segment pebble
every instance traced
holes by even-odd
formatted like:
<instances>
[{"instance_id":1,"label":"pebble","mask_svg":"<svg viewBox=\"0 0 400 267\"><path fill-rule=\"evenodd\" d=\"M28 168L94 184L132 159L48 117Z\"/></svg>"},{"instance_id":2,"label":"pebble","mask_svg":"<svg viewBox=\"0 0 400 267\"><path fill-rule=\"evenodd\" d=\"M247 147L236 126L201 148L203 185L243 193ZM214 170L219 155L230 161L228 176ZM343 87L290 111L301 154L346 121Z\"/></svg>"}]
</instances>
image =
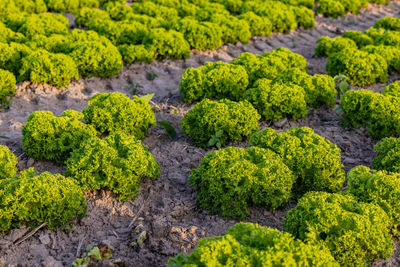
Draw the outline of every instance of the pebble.
<instances>
[{"instance_id":1,"label":"pebble","mask_svg":"<svg viewBox=\"0 0 400 267\"><path fill-rule=\"evenodd\" d=\"M47 234L42 234L44 235L40 235L39 238L40 242L44 245L48 245L51 241L49 235Z\"/></svg>"},{"instance_id":2,"label":"pebble","mask_svg":"<svg viewBox=\"0 0 400 267\"><path fill-rule=\"evenodd\" d=\"M285 118L283 119L282 119L274 123L274 126L280 128L281 128L287 124L288 120Z\"/></svg>"},{"instance_id":3,"label":"pebble","mask_svg":"<svg viewBox=\"0 0 400 267\"><path fill-rule=\"evenodd\" d=\"M35 162L36 161L32 158L29 158L28 162L27 163L27 167L29 168L33 166Z\"/></svg>"},{"instance_id":4,"label":"pebble","mask_svg":"<svg viewBox=\"0 0 400 267\"><path fill-rule=\"evenodd\" d=\"M42 267L63 267L63 266L62 262L58 261L56 261L53 257L49 256L48 256L41 264Z\"/></svg>"}]
</instances>

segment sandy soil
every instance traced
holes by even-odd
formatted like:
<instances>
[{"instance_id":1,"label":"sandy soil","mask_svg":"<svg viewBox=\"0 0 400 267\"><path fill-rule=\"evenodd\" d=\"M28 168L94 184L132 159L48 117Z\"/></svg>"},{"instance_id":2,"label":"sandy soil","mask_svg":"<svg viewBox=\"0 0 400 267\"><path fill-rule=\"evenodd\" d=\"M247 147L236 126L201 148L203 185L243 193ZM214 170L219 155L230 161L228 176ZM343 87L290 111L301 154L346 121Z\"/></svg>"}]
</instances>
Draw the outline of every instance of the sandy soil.
<instances>
[{"instance_id":1,"label":"sandy soil","mask_svg":"<svg viewBox=\"0 0 400 267\"><path fill-rule=\"evenodd\" d=\"M315 41L321 36L336 36L348 30L366 30L377 20L386 16L399 16L400 1L397 0L386 6L376 6L372 5L357 16L348 15L340 19L332 19L317 17L317 26L310 30L298 30L287 35L275 34L269 37L255 37L247 44L227 45L215 51L193 51L189 59L177 61L166 60L149 64L138 64L125 67L118 76L108 79L92 78L73 82L68 89L60 90L47 85L39 85L26 82L18 85L17 94L7 111L0 113L0 135L10 136L10 140L0 139L0 143L8 145L19 158L19 170L34 166L39 171L62 172L63 167L42 161L37 162L23 154L21 143L21 127L31 112L38 110L50 110L56 114L60 114L66 109L82 110L86 107L88 98L98 92L120 91L132 97L135 85L139 94L155 93L154 101L157 119L168 119L179 132L175 140L170 139L159 126L150 130L149 135L144 141L161 166L162 176L156 180L144 180L140 188L140 193L135 200L123 203L115 199L112 193L105 191L87 193L88 215L69 232L41 229L34 236L18 245L13 244L30 231L26 228L16 229L5 235L0 235L0 264L6 263L12 266L58 266L69 265L88 245L101 242L112 245L114 249L114 258L120 258L130 266L164 266L169 257L181 252L187 253L193 249L200 238L222 234L238 221L211 215L197 206L195 191L186 183L190 170L197 167L201 159L208 151L194 146L186 135L180 131L179 126L182 117L191 107L183 102L178 90L180 78L185 69L189 67L197 67L208 61L230 61L242 52L249 52L259 54L280 47L285 47L306 57L309 65L310 74L325 73L326 58L314 58ZM306 118L294 121L284 119L273 124L261 122L261 127L271 127L282 131L293 126L308 126L337 145L342 149L342 160L346 171L360 164L370 166L373 158L373 146L376 142L367 137L366 129L352 130L343 129L339 123L340 115L331 109L324 108L311 111ZM291 202L287 207L272 213L263 208L253 207L248 221L281 229L283 215L296 204ZM141 248L133 248L129 245L135 238L131 230L140 224L147 230L148 238ZM392 258L386 261L375 261L374 266L400 266L400 244ZM387 83L370 86L371 90L380 91L387 84L399 79L400 74L392 74ZM247 142L228 144L245 147ZM148 79L152 72L157 77L153 80Z\"/></svg>"}]
</instances>

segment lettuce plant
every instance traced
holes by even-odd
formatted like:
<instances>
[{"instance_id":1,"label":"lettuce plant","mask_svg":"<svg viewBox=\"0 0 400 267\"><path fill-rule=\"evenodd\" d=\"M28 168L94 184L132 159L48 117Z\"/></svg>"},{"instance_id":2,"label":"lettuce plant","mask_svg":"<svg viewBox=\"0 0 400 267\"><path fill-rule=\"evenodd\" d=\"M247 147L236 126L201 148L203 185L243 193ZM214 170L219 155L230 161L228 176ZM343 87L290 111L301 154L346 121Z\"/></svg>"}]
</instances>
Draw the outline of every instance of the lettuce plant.
<instances>
[{"instance_id":1,"label":"lettuce plant","mask_svg":"<svg viewBox=\"0 0 400 267\"><path fill-rule=\"evenodd\" d=\"M200 22L196 20L188 18L183 18L185 19L180 20L177 26L177 31L183 33L185 40L189 43L190 47L195 49L202 50L210 50L218 48L222 45L222 32L220 27L216 24L209 22Z\"/></svg>"},{"instance_id":2,"label":"lettuce plant","mask_svg":"<svg viewBox=\"0 0 400 267\"><path fill-rule=\"evenodd\" d=\"M145 177L156 178L160 176L160 168L155 159L146 146L142 145L140 141L134 139L134 137L119 133L113 133L104 139L95 138L91 138L82 143L81 147L73 151L66 163L65 175L73 178L77 180L84 190L96 190L106 188L117 194L119 199L125 201L136 197L141 179Z\"/></svg>"},{"instance_id":3,"label":"lettuce plant","mask_svg":"<svg viewBox=\"0 0 400 267\"><path fill-rule=\"evenodd\" d=\"M373 27L379 29L381 28L387 30L396 31L400 31L400 20L399 18L389 17L385 17L381 19L377 21L376 21Z\"/></svg>"},{"instance_id":4,"label":"lettuce plant","mask_svg":"<svg viewBox=\"0 0 400 267\"><path fill-rule=\"evenodd\" d=\"M0 43L0 68L11 72L18 78L20 70L22 66L22 59L27 56L32 52L30 48L25 45L12 42L8 44L4 43Z\"/></svg>"},{"instance_id":5,"label":"lettuce plant","mask_svg":"<svg viewBox=\"0 0 400 267\"><path fill-rule=\"evenodd\" d=\"M262 227L257 224L240 222L232 227L222 236L201 239L198 244L197 248L189 255L185 257L183 254L179 254L173 258L169 258L168 267L189 266L293 266L327 266L338 267L339 265L327 249L305 243L294 239L292 235L267 227Z\"/></svg>"},{"instance_id":6,"label":"lettuce plant","mask_svg":"<svg viewBox=\"0 0 400 267\"><path fill-rule=\"evenodd\" d=\"M154 56L154 59L162 59L167 58L175 60L180 59L185 59L189 57L190 52L190 48L189 44L185 39L183 34L179 32L172 30L166 30L162 28L158 28L156 29L152 29L147 38L143 41L149 48L149 49Z\"/></svg>"},{"instance_id":7,"label":"lettuce plant","mask_svg":"<svg viewBox=\"0 0 400 267\"><path fill-rule=\"evenodd\" d=\"M212 146L210 142L214 136L219 135L216 144L219 146L223 145L228 141L241 141L259 130L258 123L260 116L250 103L246 102L236 102L225 99L218 101L213 101L208 99L204 99L193 107L183 118L181 126L183 131L187 134L199 145L203 147Z\"/></svg>"},{"instance_id":8,"label":"lettuce plant","mask_svg":"<svg viewBox=\"0 0 400 267\"><path fill-rule=\"evenodd\" d=\"M206 98L222 99L227 98L231 100L239 100L241 96L248 86L248 76L244 67L237 65L220 62L214 63L205 63L205 65L196 69L192 68L187 69L183 75L179 86L179 90L183 95L184 100L189 103Z\"/></svg>"},{"instance_id":9,"label":"lettuce plant","mask_svg":"<svg viewBox=\"0 0 400 267\"><path fill-rule=\"evenodd\" d=\"M388 65L386 61L382 56L374 54L369 54L366 52L355 49L348 49L348 48L336 53L332 54L329 58L326 68L328 72L331 76L342 74L346 76L351 84L359 86L363 86L380 82L386 82L388 75Z\"/></svg>"},{"instance_id":10,"label":"lettuce plant","mask_svg":"<svg viewBox=\"0 0 400 267\"><path fill-rule=\"evenodd\" d=\"M294 84L274 83L266 79L260 79L255 83L254 88L247 90L243 96L243 99L249 101L259 112L265 120L269 120L276 121L282 118L288 117L294 119L305 117L308 111L305 92L303 88Z\"/></svg>"},{"instance_id":11,"label":"lettuce plant","mask_svg":"<svg viewBox=\"0 0 400 267\"><path fill-rule=\"evenodd\" d=\"M70 178L67 178L59 174L51 174L47 172L38 174L32 168L21 172L18 176L11 178L0 180L0 231L5 232L11 229L24 225L35 227L43 223L47 223L47 225L51 230L55 230L59 227L71 222L75 218L79 220L83 218L86 214L86 200L82 191L77 182Z\"/></svg>"},{"instance_id":12,"label":"lettuce plant","mask_svg":"<svg viewBox=\"0 0 400 267\"><path fill-rule=\"evenodd\" d=\"M386 95L363 89L356 91L349 91L341 97L340 104L343 113L341 123L345 126L351 128L358 128L365 125L368 128L369 134L372 138L379 139L384 137L397 136L400 134L400 114L398 107L400 104L400 98L389 95Z\"/></svg>"},{"instance_id":13,"label":"lettuce plant","mask_svg":"<svg viewBox=\"0 0 400 267\"><path fill-rule=\"evenodd\" d=\"M384 171L379 171L371 170L367 167L363 166L358 166L349 171L348 176L347 174L348 186L345 192L354 196L357 200L368 203L373 203L378 205L386 212L390 219L393 226L393 232L397 235L399 234L400 218L400 207L398 201L400 197L400 173L392 173Z\"/></svg>"},{"instance_id":14,"label":"lettuce plant","mask_svg":"<svg viewBox=\"0 0 400 267\"><path fill-rule=\"evenodd\" d=\"M0 103L4 102L8 102L8 101L10 97L14 96L16 89L16 80L14 74L6 70L0 69Z\"/></svg>"},{"instance_id":15,"label":"lettuce plant","mask_svg":"<svg viewBox=\"0 0 400 267\"><path fill-rule=\"evenodd\" d=\"M20 75L18 79L20 81L28 80L37 83L46 83L55 86L59 88L68 87L72 79L78 79L79 75L77 66L74 61L70 56L63 54L56 54L50 53L44 50L38 50L31 53L27 56L22 59L22 65L19 73Z\"/></svg>"},{"instance_id":16,"label":"lettuce plant","mask_svg":"<svg viewBox=\"0 0 400 267\"><path fill-rule=\"evenodd\" d=\"M388 65L388 70L389 72L394 71L400 71L400 47L398 48L390 46L378 45L380 46L378 46L369 45L364 47L360 50L370 53L370 54L379 55L385 59Z\"/></svg>"},{"instance_id":17,"label":"lettuce plant","mask_svg":"<svg viewBox=\"0 0 400 267\"><path fill-rule=\"evenodd\" d=\"M147 136L148 129L154 127L156 123L155 115L147 101L144 99L134 96L133 100L121 93L113 92L115 93L100 93L95 95L89 99L88 106L83 111L84 119L86 123L91 124L98 130L100 134L115 132L123 132L129 135L133 135L138 139L142 139Z\"/></svg>"},{"instance_id":18,"label":"lettuce plant","mask_svg":"<svg viewBox=\"0 0 400 267\"><path fill-rule=\"evenodd\" d=\"M346 31L342 36L343 38L347 38L352 40L357 44L358 48L361 48L365 46L372 45L374 44L374 40L369 36L366 34L359 31Z\"/></svg>"},{"instance_id":19,"label":"lettuce plant","mask_svg":"<svg viewBox=\"0 0 400 267\"><path fill-rule=\"evenodd\" d=\"M47 6L51 11L61 13L65 12L69 12L73 13L77 11L79 9L80 5L80 0L43 0L46 2Z\"/></svg>"},{"instance_id":20,"label":"lettuce plant","mask_svg":"<svg viewBox=\"0 0 400 267\"><path fill-rule=\"evenodd\" d=\"M292 173L279 156L270 150L254 147L245 149L243 148L229 147L224 149L211 152L204 157L197 169L192 171L189 178L189 182L197 191L197 197L202 208L206 209L212 214L218 214L224 217L237 218L244 219L249 213L247 209L248 205L266 206L269 210L274 210L287 202L290 198L294 177Z\"/></svg>"},{"instance_id":21,"label":"lettuce plant","mask_svg":"<svg viewBox=\"0 0 400 267\"><path fill-rule=\"evenodd\" d=\"M384 138L377 143L374 147L374 149L377 153L372 164L374 168L379 170L383 170L400 173L400 139L391 137L387 138Z\"/></svg>"},{"instance_id":22,"label":"lettuce plant","mask_svg":"<svg viewBox=\"0 0 400 267\"><path fill-rule=\"evenodd\" d=\"M253 12L250 11L239 15L238 18L247 22L250 28L251 34L254 36L270 36L270 35L272 31L272 24L270 20L266 17L262 17L257 15Z\"/></svg>"},{"instance_id":23,"label":"lettuce plant","mask_svg":"<svg viewBox=\"0 0 400 267\"><path fill-rule=\"evenodd\" d=\"M383 91L382 92L383 95L389 96L400 97L400 81L395 81L397 82L394 82L385 87Z\"/></svg>"},{"instance_id":24,"label":"lettuce plant","mask_svg":"<svg viewBox=\"0 0 400 267\"><path fill-rule=\"evenodd\" d=\"M339 37L331 38L327 36L323 36L317 40L318 45L315 50L315 55L319 57L331 56L333 54L341 51L348 48L349 49L356 49L358 48L356 42L351 39L340 36Z\"/></svg>"},{"instance_id":25,"label":"lettuce plant","mask_svg":"<svg viewBox=\"0 0 400 267\"><path fill-rule=\"evenodd\" d=\"M18 164L17 158L9 149L7 146L1 145L0 146L0 180L14 177L17 171L16 165Z\"/></svg>"},{"instance_id":26,"label":"lettuce plant","mask_svg":"<svg viewBox=\"0 0 400 267\"><path fill-rule=\"evenodd\" d=\"M62 35L68 34L69 30L68 26L69 26L67 18L61 14L43 13L41 14L34 14L27 16L18 30L20 32L29 38L30 38L36 35L42 35L49 36L53 34L64 34Z\"/></svg>"},{"instance_id":27,"label":"lettuce plant","mask_svg":"<svg viewBox=\"0 0 400 267\"><path fill-rule=\"evenodd\" d=\"M340 149L328 140L314 133L312 129L305 127L299 128L295 127L283 132L277 132L271 128L267 128L253 135L250 139L250 145L272 150L282 157L283 161L293 172L296 178L296 182L294 188L295 195L301 195L311 190L316 191L338 192L342 188L345 178L343 167L341 160Z\"/></svg>"},{"instance_id":28,"label":"lettuce plant","mask_svg":"<svg viewBox=\"0 0 400 267\"><path fill-rule=\"evenodd\" d=\"M138 63L142 62L151 63L154 57L152 53L143 45L129 45L126 44L118 46L118 49L122 57L124 63L127 64Z\"/></svg>"},{"instance_id":29,"label":"lettuce plant","mask_svg":"<svg viewBox=\"0 0 400 267\"><path fill-rule=\"evenodd\" d=\"M296 207L287 213L284 220L284 230L292 234L294 237L304 241L309 244L317 245L325 247L329 249L334 257L341 266L363 266L370 265L374 259L386 259L390 257L394 249L394 243L390 234L391 222L388 216L382 208L375 204L359 202L350 195L346 196L334 193L320 192L309 192L300 199Z\"/></svg>"},{"instance_id":30,"label":"lettuce plant","mask_svg":"<svg viewBox=\"0 0 400 267\"><path fill-rule=\"evenodd\" d=\"M306 71L307 67L306 59L302 56L298 54L292 52L288 49L283 48L279 48L269 52L267 52L260 56L252 54L247 52L242 54L236 59L232 61L232 64L239 65L243 66L246 70L249 77L249 84L251 85L259 79L269 79L271 80L275 78L285 70L295 68Z\"/></svg>"},{"instance_id":31,"label":"lettuce plant","mask_svg":"<svg viewBox=\"0 0 400 267\"><path fill-rule=\"evenodd\" d=\"M80 113L72 110L68 110L59 116L55 116L49 111L36 111L29 115L27 122L22 126L22 144L26 154L38 160L49 160L61 164L69 158L71 152L79 147L83 141L98 134L93 126L85 124L80 121L84 116Z\"/></svg>"},{"instance_id":32,"label":"lettuce plant","mask_svg":"<svg viewBox=\"0 0 400 267\"><path fill-rule=\"evenodd\" d=\"M291 7L292 10L295 15L298 27L302 27L305 29L309 29L314 27L316 23L314 18L314 14L313 11L303 6L295 6Z\"/></svg>"},{"instance_id":33,"label":"lettuce plant","mask_svg":"<svg viewBox=\"0 0 400 267\"><path fill-rule=\"evenodd\" d=\"M331 17L335 18L343 16L346 12L345 8L340 1L334 0L318 0L319 4L316 10L316 14L321 14L325 17Z\"/></svg>"},{"instance_id":34,"label":"lettuce plant","mask_svg":"<svg viewBox=\"0 0 400 267\"><path fill-rule=\"evenodd\" d=\"M228 15L230 16L216 14L211 18L211 22L217 25L221 28L222 36L222 41L225 43L229 43L236 44L237 42L248 43L252 35L250 31L250 27L246 20L242 20L237 17Z\"/></svg>"},{"instance_id":35,"label":"lettuce plant","mask_svg":"<svg viewBox=\"0 0 400 267\"><path fill-rule=\"evenodd\" d=\"M70 55L74 61L75 61L80 74L83 77L89 77L93 76L100 77L110 77L118 74L123 67L123 63L121 55L118 50L119 49L109 42L83 42L77 47L73 51Z\"/></svg>"},{"instance_id":36,"label":"lettuce plant","mask_svg":"<svg viewBox=\"0 0 400 267\"><path fill-rule=\"evenodd\" d=\"M284 71L273 80L271 84L297 85L303 89L305 94L305 98L307 105L313 107L317 108L324 104L332 107L336 102L336 98L337 92L335 87L335 83L333 78L327 75L323 75L319 74L312 76L309 75L305 72L297 68L293 68Z\"/></svg>"}]
</instances>

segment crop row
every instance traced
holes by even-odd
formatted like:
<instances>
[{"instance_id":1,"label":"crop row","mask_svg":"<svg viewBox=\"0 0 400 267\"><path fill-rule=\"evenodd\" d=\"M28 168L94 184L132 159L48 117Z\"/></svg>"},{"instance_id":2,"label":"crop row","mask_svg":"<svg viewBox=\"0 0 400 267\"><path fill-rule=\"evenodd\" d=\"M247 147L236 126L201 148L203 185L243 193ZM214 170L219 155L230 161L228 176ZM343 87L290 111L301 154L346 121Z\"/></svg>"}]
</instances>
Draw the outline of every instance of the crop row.
<instances>
[{"instance_id":1,"label":"crop row","mask_svg":"<svg viewBox=\"0 0 400 267\"><path fill-rule=\"evenodd\" d=\"M249 148L228 147L224 149L211 152L204 157L197 169L193 170L188 181L198 192L197 196L201 206L212 214L243 219L248 215L247 206L264 206L272 211L288 202L290 198L298 199L297 206L289 211L284 218L283 229L286 233L249 223L240 223L229 229L224 236L201 239L196 249L187 256L180 254L169 260L168 266L184 266L192 264L199 266L217 265L276 266L281 264L288 266L370 266L374 259L388 259L394 251L393 236L398 236L400 221L400 210L398 204L400 196L400 139L386 138L380 141L375 147L377 154L373 164L375 171L363 166L355 167L347 173L347 187L341 191L345 178L340 161L340 150L328 141L315 134L309 128L293 128L280 134L268 128L252 136Z\"/></svg>"},{"instance_id":2,"label":"crop row","mask_svg":"<svg viewBox=\"0 0 400 267\"><path fill-rule=\"evenodd\" d=\"M224 43L248 42L252 36L261 35L267 36L272 32L288 32L299 27L309 28L315 25L313 10L314 1L264 1L260 0L246 1L239 0L233 1L222 0L218 1L168 1L158 0L135 2L131 6L120 1L86 0L32 0L26 1L8 0L0 2L0 69L12 72L18 82L27 80L38 83L46 83L59 87L67 87L70 81L79 77L108 77L118 74L124 64L130 64L136 62L150 62L155 59L183 59L189 56L190 49L208 50L217 48ZM14 80L7 75L0 80L7 80L7 85L0 93L0 101L4 102L14 94ZM75 24L85 29L69 31L69 20L61 14L42 13L47 11L62 12L68 11L75 13ZM359 7L367 5L368 1L341 1L347 12L357 12ZM320 1L317 11L322 8L324 1Z\"/></svg>"},{"instance_id":3,"label":"crop row","mask_svg":"<svg viewBox=\"0 0 400 267\"><path fill-rule=\"evenodd\" d=\"M400 166L400 139L384 138L375 147L377 154L373 163L375 171L359 165L347 174L347 188L341 192L346 177L340 159L340 148L303 126L280 133L268 128L251 135L249 148L229 147L211 152L204 157L197 169L191 172L189 182L198 192L199 205L213 214L244 219L248 214L247 205L263 206L272 211L284 205L291 199L298 199L298 205L286 215L284 226L286 233L250 224L238 224L224 236L203 240L192 254L186 257L179 255L170 261L171 266L183 264L235 264L244 263L255 266L262 261L274 266L278 261L291 262L296 265L310 261L316 266L337 265L356 266L368 264L375 258L388 258L394 249L391 233L396 234L400 221L400 210L397 204L400 194ZM65 177L59 174L37 173L31 168L16 175L17 158L4 146L0 146L0 231L5 231L23 224L34 226L46 222L51 230L68 223L73 218L81 219L86 214L86 203L82 190L94 190L106 188L114 192L122 200L135 199L141 178L146 177L157 178L160 174L160 167L140 141L146 134L148 128L154 126L154 114L145 100L137 97L131 100L118 92L93 96L83 114L70 110L59 116L54 116L49 112L39 111L32 113L23 127L23 146L27 155L39 159L46 159L65 164ZM104 140L96 137L102 133L108 135Z\"/></svg>"},{"instance_id":4,"label":"crop row","mask_svg":"<svg viewBox=\"0 0 400 267\"><path fill-rule=\"evenodd\" d=\"M17 159L6 146L0 146L0 231L6 231L21 224L34 225L47 221L49 228L54 229L70 221L73 217L82 218L86 213L86 202L82 190L95 190L103 188L107 188L117 194L118 198L122 200L134 199L138 191L140 180L145 177L157 178L160 174L160 168L154 157L140 141L147 135L147 128L155 126L155 116L146 100L136 97L132 100L120 93L97 94L90 99L88 107L81 113L69 109L59 116L54 116L50 111L36 111L30 115L22 130L23 137L22 142L26 154L38 160L50 160L58 164L65 164L65 176L46 173L38 174L31 168L18 174L16 169ZM98 138L103 134L107 134L105 138Z\"/></svg>"},{"instance_id":5,"label":"crop row","mask_svg":"<svg viewBox=\"0 0 400 267\"><path fill-rule=\"evenodd\" d=\"M317 75L311 76L306 73L306 60L300 55L293 53L286 49L280 48L259 56L248 53L244 53L231 63L209 63L197 69L189 68L183 75L180 88L185 100L190 102L200 100L184 117L181 124L183 132L187 133L197 145L204 147L216 146L220 147L229 141L240 141L250 137L250 145L273 151L283 158L283 163L274 156L270 160L287 171L278 176L282 179L281 200L270 200L270 206L275 208L286 202L292 194L291 187L296 189L295 195L302 195L308 190L335 192L340 190L344 181L344 174L340 160L340 151L336 146L316 135L308 128L296 129L283 133L266 130L256 133L259 129L258 120L262 118L266 120L277 120L281 118L298 118L306 115L308 107L318 107L325 104L332 106L336 103L337 92L333 78L326 75ZM134 96L133 100L120 93L94 95L82 113L67 109L61 116L54 116L50 111L36 111L30 115L22 130L23 137L22 142L26 154L38 160L50 160L60 164L67 164L66 173L69 177L80 176L79 180L84 184L96 183L97 180L90 177L116 175L116 179L123 179L125 171L105 170L107 164L95 164L121 155L113 153L118 150L117 139L124 139L133 146L135 140L143 139L147 134L147 130L156 124L154 113L145 99ZM398 82L389 85L381 94L366 90L344 92L340 99L340 105L343 111L342 124L351 127L367 126L372 137L398 136L400 128L400 115L398 108L400 86ZM121 198L134 197L138 184L114 188L110 179L104 178L104 182L96 185L85 185L86 189L96 189L106 186L119 193ZM245 207L247 202L243 201L239 209L228 208L222 203L218 205L211 203L204 205L217 210L223 209L234 214L242 217L246 215ZM258 154L263 155L268 153L254 149L245 153L232 151L228 153L234 159L253 157L253 161L260 161ZM191 178L194 186L205 185L201 175ZM108 157L96 155L103 150L101 148L111 146L110 151L114 151ZM96 137L111 133L119 134L102 140ZM141 177L145 175L147 171L129 170ZM151 171L147 176L155 176L156 171ZM255 199L255 196L248 195L245 199ZM209 180L213 182L218 181L217 177ZM212 159L214 151L207 156ZM16 173L7 173L11 177ZM255 189L248 193L257 193ZM225 199L219 196L214 196L218 199ZM210 202L214 198L206 197ZM87 164L96 166L90 168ZM209 194L205 188L205 195Z\"/></svg>"},{"instance_id":6,"label":"crop row","mask_svg":"<svg viewBox=\"0 0 400 267\"><path fill-rule=\"evenodd\" d=\"M343 34L342 36L333 38L327 37L322 37L317 41L318 45L315 51L315 56L330 56L326 68L330 75L335 75L342 74L348 77L350 83L359 86L363 86L373 84L379 82L386 82L389 73L395 71L400 72L400 18L386 17L376 22L373 27L363 33L359 31L350 31Z\"/></svg>"},{"instance_id":7,"label":"crop row","mask_svg":"<svg viewBox=\"0 0 400 267\"><path fill-rule=\"evenodd\" d=\"M12 72L15 76L17 82L27 80L38 83L46 83L65 88L71 80L80 77L108 77L118 74L124 63L129 64L135 62L150 62L154 59L168 58L173 59L187 58L191 48L204 50L215 49L225 43L247 42L254 35L269 35L271 31L288 32L300 26L309 27L314 26L313 12L304 7L291 6L275 1L268 2L258 1L243 3L243 8L236 14L231 14L222 4L205 1L199 2L150 1L136 2L130 6L116 1L102 1L103 9L95 7L84 7L72 10L75 14L75 23L84 28L70 31L68 19L61 14L41 13L37 14L18 11L18 5L13 8L12 5L0 6L0 68ZM35 11L27 7L25 11ZM8 89L8 96L12 95Z\"/></svg>"},{"instance_id":8,"label":"crop row","mask_svg":"<svg viewBox=\"0 0 400 267\"><path fill-rule=\"evenodd\" d=\"M207 147L210 138L218 133L218 140L221 146L228 140L241 141L258 130L257 121L261 118L274 121L284 118L298 119L306 116L310 107L319 107L323 105L333 106L336 102L337 90L336 92L334 79L327 75L308 75L306 71L307 67L306 59L300 55L282 47L259 56L249 53L244 53L230 63L208 63L198 68L188 68L183 75L179 88L185 102L202 101L186 114L182 122L182 129L200 146ZM220 101L212 101L208 98L219 100Z\"/></svg>"}]
</instances>

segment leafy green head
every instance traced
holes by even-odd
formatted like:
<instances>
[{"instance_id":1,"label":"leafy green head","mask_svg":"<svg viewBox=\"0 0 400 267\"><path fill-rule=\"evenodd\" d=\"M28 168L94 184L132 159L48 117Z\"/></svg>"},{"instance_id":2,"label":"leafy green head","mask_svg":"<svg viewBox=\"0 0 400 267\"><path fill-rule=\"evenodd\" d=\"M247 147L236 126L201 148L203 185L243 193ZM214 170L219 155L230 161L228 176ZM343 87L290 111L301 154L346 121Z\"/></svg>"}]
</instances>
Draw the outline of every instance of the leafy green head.
<instances>
[{"instance_id":1,"label":"leafy green head","mask_svg":"<svg viewBox=\"0 0 400 267\"><path fill-rule=\"evenodd\" d=\"M380 170L384 170L392 172L396 172L400 173L400 139L391 137L387 138L384 138L377 143L374 147L374 149L377 153L374 159L373 164L373 168Z\"/></svg>"},{"instance_id":2,"label":"leafy green head","mask_svg":"<svg viewBox=\"0 0 400 267\"><path fill-rule=\"evenodd\" d=\"M118 131L134 136L139 139L142 139L147 136L148 129L156 125L155 115L149 104L145 99L134 96L132 100L124 94L115 92L111 93L100 93L95 95L89 100L88 105L83 111L84 119L86 123L91 124L101 133L109 133Z\"/></svg>"},{"instance_id":3,"label":"leafy green head","mask_svg":"<svg viewBox=\"0 0 400 267\"><path fill-rule=\"evenodd\" d=\"M181 126L183 131L187 134L200 146L204 147L217 145L215 146L220 147L228 141L241 141L254 133L259 129L258 124L260 116L250 103L246 101L242 102L236 102L225 99L217 101L213 101L208 99L204 99L193 107L183 118Z\"/></svg>"},{"instance_id":4,"label":"leafy green head","mask_svg":"<svg viewBox=\"0 0 400 267\"><path fill-rule=\"evenodd\" d=\"M0 145L0 180L3 179L10 178L14 177L17 171L16 165L18 164L17 157L9 150L8 146Z\"/></svg>"},{"instance_id":5,"label":"leafy green head","mask_svg":"<svg viewBox=\"0 0 400 267\"><path fill-rule=\"evenodd\" d=\"M218 214L224 217L237 218L244 219L249 213L246 206L253 205L264 206L271 210L274 210L288 201L291 195L291 191L294 180L294 176L287 166L283 163L282 158L273 152L273 151L255 147L245 149L243 148L229 147L224 149L211 152L203 158L198 168L192 171L188 181L197 191L197 197L202 208L206 209L212 214Z\"/></svg>"},{"instance_id":6,"label":"leafy green head","mask_svg":"<svg viewBox=\"0 0 400 267\"><path fill-rule=\"evenodd\" d=\"M377 204L379 206L386 212L390 219L393 226L393 233L398 236L400 228L400 209L398 202L400 195L400 173L392 173L385 171L381 171L371 170L367 167L363 166L358 166L349 171L347 177L348 185L345 192L354 196L358 201Z\"/></svg>"},{"instance_id":7,"label":"leafy green head","mask_svg":"<svg viewBox=\"0 0 400 267\"><path fill-rule=\"evenodd\" d=\"M73 218L80 220L86 215L86 200L82 191L77 182L70 178L67 178L59 174L51 174L47 172L38 174L32 168L21 172L18 176L11 178L0 180L0 188L2 188L0 196L0 208L2 211L0 214L0 232L7 231L11 229L25 224L29 226L35 227L45 222L51 230L55 230L59 227L71 222Z\"/></svg>"},{"instance_id":8,"label":"leafy green head","mask_svg":"<svg viewBox=\"0 0 400 267\"><path fill-rule=\"evenodd\" d=\"M12 96L14 96L16 89L16 79L14 75L10 72L6 70L0 69L0 103L8 102Z\"/></svg>"},{"instance_id":9,"label":"leafy green head","mask_svg":"<svg viewBox=\"0 0 400 267\"><path fill-rule=\"evenodd\" d=\"M262 227L257 224L240 222L232 227L222 236L200 239L197 248L189 255L178 254L175 258L170 258L167 267L187 266L191 265L196 266L256 266L260 265L267 266L278 266L282 265L287 266L306 266L312 263L312 266L327 266L338 267L339 265L327 249L305 243L294 239L292 235L267 227Z\"/></svg>"},{"instance_id":10,"label":"leafy green head","mask_svg":"<svg viewBox=\"0 0 400 267\"><path fill-rule=\"evenodd\" d=\"M106 188L117 194L118 198L124 201L135 198L138 192L138 189L141 179L145 177L156 178L160 175L160 167L146 146L142 145L140 141L123 133L113 133L104 139L95 138L91 138L82 143L80 148L73 151L70 158L67 160L64 174L77 180L84 190L96 190Z\"/></svg>"},{"instance_id":11,"label":"leafy green head","mask_svg":"<svg viewBox=\"0 0 400 267\"><path fill-rule=\"evenodd\" d=\"M59 116L55 116L49 111L35 111L29 116L27 121L22 128L22 141L23 147L27 155L41 161L43 159L53 161L60 164L67 160L71 152L79 147L84 140L99 135L93 126L85 124L80 121L84 116L80 113L72 110L68 110Z\"/></svg>"},{"instance_id":12,"label":"leafy green head","mask_svg":"<svg viewBox=\"0 0 400 267\"><path fill-rule=\"evenodd\" d=\"M325 247L330 250L332 254L339 264L347 266L362 266L371 264L373 260L377 258L386 259L390 257L394 249L394 244L390 232L391 222L388 216L382 208L374 204L358 202L354 197L334 193L318 192L309 192L300 199L296 207L287 213L284 220L284 230L290 233L295 237L308 243Z\"/></svg>"},{"instance_id":13,"label":"leafy green head","mask_svg":"<svg viewBox=\"0 0 400 267\"><path fill-rule=\"evenodd\" d=\"M271 128L267 128L253 135L250 139L250 145L272 150L282 157L283 161L293 172L296 178L294 189L295 194L299 196L311 190L318 191L338 192L342 188L345 178L343 167L341 160L340 149L328 140L314 133L312 129L305 127L299 128L295 127L283 132L277 132Z\"/></svg>"}]
</instances>

